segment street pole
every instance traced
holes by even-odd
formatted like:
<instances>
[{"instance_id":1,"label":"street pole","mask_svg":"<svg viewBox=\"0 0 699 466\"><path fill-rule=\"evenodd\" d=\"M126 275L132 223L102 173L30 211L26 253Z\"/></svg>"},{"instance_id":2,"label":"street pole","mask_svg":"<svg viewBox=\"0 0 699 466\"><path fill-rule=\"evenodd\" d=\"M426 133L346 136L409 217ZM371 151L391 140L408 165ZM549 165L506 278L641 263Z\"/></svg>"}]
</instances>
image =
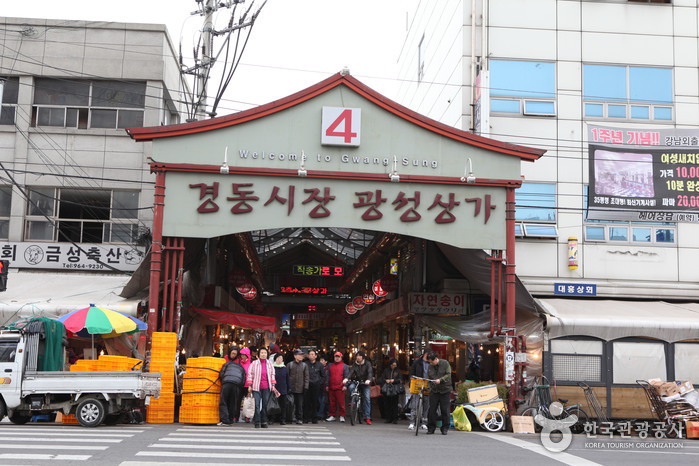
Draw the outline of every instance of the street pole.
<instances>
[{"instance_id":1,"label":"street pole","mask_svg":"<svg viewBox=\"0 0 699 466\"><path fill-rule=\"evenodd\" d=\"M199 91L199 96L197 104L197 109L195 117L198 121L207 119L207 89L212 65L213 31L213 16L215 9L215 4L214 0L207 0L204 9L204 22L202 32L202 46L201 69L197 76L197 88Z\"/></svg>"}]
</instances>

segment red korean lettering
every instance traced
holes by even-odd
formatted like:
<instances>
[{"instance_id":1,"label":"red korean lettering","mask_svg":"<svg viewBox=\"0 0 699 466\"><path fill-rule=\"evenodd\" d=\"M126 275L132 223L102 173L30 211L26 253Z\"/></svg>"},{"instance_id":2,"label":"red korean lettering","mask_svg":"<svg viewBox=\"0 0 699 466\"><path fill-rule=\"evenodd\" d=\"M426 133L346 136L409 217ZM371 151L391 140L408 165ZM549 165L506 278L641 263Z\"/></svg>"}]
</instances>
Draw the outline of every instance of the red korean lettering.
<instances>
[{"instance_id":1,"label":"red korean lettering","mask_svg":"<svg viewBox=\"0 0 699 466\"><path fill-rule=\"evenodd\" d=\"M437 306L438 302L438 296L435 294L428 294L427 297L427 305L432 307Z\"/></svg>"},{"instance_id":2,"label":"red korean lettering","mask_svg":"<svg viewBox=\"0 0 699 466\"><path fill-rule=\"evenodd\" d=\"M329 276L330 274L330 267L328 266L322 266L321 269L320 275L325 276Z\"/></svg>"},{"instance_id":3,"label":"red korean lettering","mask_svg":"<svg viewBox=\"0 0 699 466\"><path fill-rule=\"evenodd\" d=\"M231 209L232 214L243 214L252 212L253 206L247 202L249 201L258 201L260 197L252 195L255 191L242 189L245 188L252 187L253 183L243 183L239 184L235 183L232 186L233 196L227 198L227 200L236 202Z\"/></svg>"},{"instance_id":4,"label":"red korean lettering","mask_svg":"<svg viewBox=\"0 0 699 466\"><path fill-rule=\"evenodd\" d=\"M400 210L410 203L414 204L400 216L400 220L403 222L412 222L421 220L421 216L416 210L420 204L420 191L415 191L413 198L408 198L405 193L401 191L392 203L395 207L394 210Z\"/></svg>"},{"instance_id":5,"label":"red korean lettering","mask_svg":"<svg viewBox=\"0 0 699 466\"><path fill-rule=\"evenodd\" d=\"M200 191L199 196L199 200L206 199L197 209L197 213L211 213L219 211L219 206L214 201L218 196L219 186L219 182L214 182L211 186L204 183L193 184L189 184L189 188L196 189L197 187Z\"/></svg>"},{"instance_id":6,"label":"red korean lettering","mask_svg":"<svg viewBox=\"0 0 699 466\"><path fill-rule=\"evenodd\" d=\"M636 145L659 145L660 141L660 137L659 132L655 131L628 131L627 134L628 137L627 144Z\"/></svg>"},{"instance_id":7,"label":"red korean lettering","mask_svg":"<svg viewBox=\"0 0 699 466\"><path fill-rule=\"evenodd\" d=\"M496 209L496 205L492 205L492 195L488 194L485 197L485 219L484 224L487 224L492 210ZM483 199L479 198L466 198L465 201L470 203L471 202L475 202L474 217L477 217L480 213L483 201Z\"/></svg>"},{"instance_id":8,"label":"red korean lettering","mask_svg":"<svg viewBox=\"0 0 699 466\"><path fill-rule=\"evenodd\" d=\"M374 192L370 191L360 192L355 192L355 195L359 198L359 202L353 203L353 208L370 207L361 216L362 219L368 221L381 219L383 215L378 209L387 199L382 196L382 190L379 189Z\"/></svg>"},{"instance_id":9,"label":"red korean lettering","mask_svg":"<svg viewBox=\"0 0 699 466\"><path fill-rule=\"evenodd\" d=\"M329 217L331 212L327 208L326 206L330 201L335 200L335 196L330 195L330 188L326 187L323 190L323 196L320 195L320 189L316 188L308 189L303 190L305 193L309 194L308 198L301 203L306 204L310 202L318 202L318 205L313 208L309 213L309 217L314 218L320 218Z\"/></svg>"},{"instance_id":10,"label":"red korean lettering","mask_svg":"<svg viewBox=\"0 0 699 466\"><path fill-rule=\"evenodd\" d=\"M452 301L451 296L445 294L440 297L440 303L442 307L449 307L452 305Z\"/></svg>"},{"instance_id":11,"label":"red korean lettering","mask_svg":"<svg viewBox=\"0 0 699 466\"><path fill-rule=\"evenodd\" d=\"M336 276L341 276L344 274L343 269L342 267L334 267L333 270L333 275Z\"/></svg>"},{"instance_id":12,"label":"red korean lettering","mask_svg":"<svg viewBox=\"0 0 699 466\"><path fill-rule=\"evenodd\" d=\"M411 296L412 298L411 304L423 305L424 303L424 294L414 294Z\"/></svg>"},{"instance_id":13,"label":"red korean lettering","mask_svg":"<svg viewBox=\"0 0 699 466\"><path fill-rule=\"evenodd\" d=\"M295 190L295 186L289 186L288 193L286 199L279 194L280 190L279 186L274 186L271 194L268 200L264 204L264 206L267 206L273 202L277 202L283 205L288 203L287 210L287 215L290 215L293 209L294 205Z\"/></svg>"},{"instance_id":14,"label":"red korean lettering","mask_svg":"<svg viewBox=\"0 0 699 466\"><path fill-rule=\"evenodd\" d=\"M437 194L431 206L426 210L430 210L438 206L444 209L439 213L435 219L435 222L439 224L450 223L454 222L457 218L451 212L456 206L460 205L460 202L455 200L455 196L454 193L450 193L448 198L448 202L442 202L442 194Z\"/></svg>"}]
</instances>

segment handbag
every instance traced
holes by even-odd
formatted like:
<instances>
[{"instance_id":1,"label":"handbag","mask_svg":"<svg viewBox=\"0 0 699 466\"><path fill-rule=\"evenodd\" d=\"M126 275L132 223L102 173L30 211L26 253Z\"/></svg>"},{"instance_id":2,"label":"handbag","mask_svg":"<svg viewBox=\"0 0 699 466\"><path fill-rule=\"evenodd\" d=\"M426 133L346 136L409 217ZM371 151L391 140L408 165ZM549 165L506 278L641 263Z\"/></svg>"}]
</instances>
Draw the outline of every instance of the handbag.
<instances>
[{"instance_id":1,"label":"handbag","mask_svg":"<svg viewBox=\"0 0 699 466\"><path fill-rule=\"evenodd\" d=\"M252 395L249 395L244 398L243 404L243 408L242 413L243 413L243 417L248 418L253 418L255 413L255 401Z\"/></svg>"},{"instance_id":2,"label":"handbag","mask_svg":"<svg viewBox=\"0 0 699 466\"><path fill-rule=\"evenodd\" d=\"M295 405L293 393L289 393L285 395L281 395L285 397L285 404L284 402L285 409L285 413L283 413L283 417L288 421L292 420L294 416L294 409Z\"/></svg>"},{"instance_id":3,"label":"handbag","mask_svg":"<svg viewBox=\"0 0 699 466\"><path fill-rule=\"evenodd\" d=\"M374 385L370 387L370 398L376 398L380 396L381 396L381 387L378 385Z\"/></svg>"},{"instance_id":4,"label":"handbag","mask_svg":"<svg viewBox=\"0 0 699 466\"><path fill-rule=\"evenodd\" d=\"M275 396L270 396L267 403L267 414L270 416L275 416L281 413L281 408L277 397Z\"/></svg>"}]
</instances>

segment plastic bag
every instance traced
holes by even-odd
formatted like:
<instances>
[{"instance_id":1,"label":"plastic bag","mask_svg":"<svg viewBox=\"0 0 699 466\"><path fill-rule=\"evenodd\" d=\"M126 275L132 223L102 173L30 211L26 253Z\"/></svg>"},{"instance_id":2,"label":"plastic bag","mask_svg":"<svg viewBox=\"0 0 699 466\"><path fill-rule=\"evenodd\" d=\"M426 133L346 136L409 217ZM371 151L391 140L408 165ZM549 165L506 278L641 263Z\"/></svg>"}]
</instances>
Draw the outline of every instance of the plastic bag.
<instances>
[{"instance_id":1,"label":"plastic bag","mask_svg":"<svg viewBox=\"0 0 699 466\"><path fill-rule=\"evenodd\" d=\"M273 395L269 397L267 404L267 412L268 416L275 416L281 413L281 410L279 402L277 397Z\"/></svg>"},{"instance_id":2,"label":"plastic bag","mask_svg":"<svg viewBox=\"0 0 699 466\"><path fill-rule=\"evenodd\" d=\"M459 404L452 413L453 421L455 429L461 431L471 431L471 425L463 406Z\"/></svg>"},{"instance_id":3,"label":"plastic bag","mask_svg":"<svg viewBox=\"0 0 699 466\"><path fill-rule=\"evenodd\" d=\"M253 418L255 413L255 402L253 396L249 395L250 396L245 397L243 403L243 410L242 410L244 418Z\"/></svg>"}]
</instances>

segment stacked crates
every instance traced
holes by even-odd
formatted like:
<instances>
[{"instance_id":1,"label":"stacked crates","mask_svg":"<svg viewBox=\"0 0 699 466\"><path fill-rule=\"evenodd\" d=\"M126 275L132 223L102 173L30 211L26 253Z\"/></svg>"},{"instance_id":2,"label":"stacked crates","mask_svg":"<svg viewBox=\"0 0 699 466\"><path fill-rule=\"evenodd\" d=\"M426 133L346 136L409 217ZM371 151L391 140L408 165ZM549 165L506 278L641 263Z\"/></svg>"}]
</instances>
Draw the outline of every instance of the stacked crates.
<instances>
[{"instance_id":1,"label":"stacked crates","mask_svg":"<svg viewBox=\"0 0 699 466\"><path fill-rule=\"evenodd\" d=\"M183 378L183 385L182 402L179 414L179 421L184 423L203 424L216 424L219 420L219 403L221 388L221 383L219 379L219 373L225 362L224 358L205 357L187 359L187 370Z\"/></svg>"},{"instance_id":2,"label":"stacked crates","mask_svg":"<svg viewBox=\"0 0 699 466\"><path fill-rule=\"evenodd\" d=\"M151 354L149 369L150 372L161 372L161 390L159 398L151 400L147 408L146 421L149 423L173 423L175 411L175 360L177 352L177 334L170 332L154 332L152 337Z\"/></svg>"}]
</instances>

